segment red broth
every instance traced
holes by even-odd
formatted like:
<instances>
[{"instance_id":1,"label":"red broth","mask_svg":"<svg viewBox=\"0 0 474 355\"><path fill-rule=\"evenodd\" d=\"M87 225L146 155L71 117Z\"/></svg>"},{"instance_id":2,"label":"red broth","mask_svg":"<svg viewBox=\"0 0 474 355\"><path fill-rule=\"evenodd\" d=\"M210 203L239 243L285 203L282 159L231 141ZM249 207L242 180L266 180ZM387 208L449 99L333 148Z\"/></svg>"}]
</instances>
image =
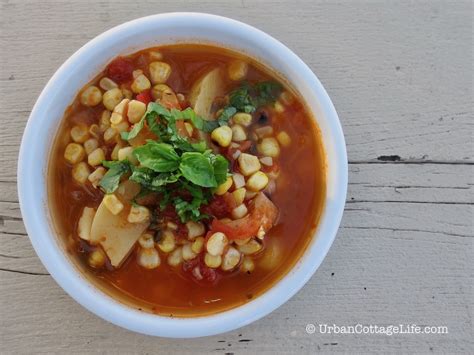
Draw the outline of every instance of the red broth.
<instances>
[{"instance_id":1,"label":"red broth","mask_svg":"<svg viewBox=\"0 0 474 355\"><path fill-rule=\"evenodd\" d=\"M69 131L75 125L97 123L104 108L101 104L92 108L81 105L79 94L66 112L52 151L49 172L49 192L54 221L59 233L65 240L67 249L87 277L113 298L139 309L157 314L181 317L199 316L224 311L241 305L259 296L289 272L310 242L322 211L325 195L325 159L320 133L311 114L300 97L274 73L255 61L225 49L204 45L186 45L182 44L143 50L126 57L132 69L141 69L147 74L150 50L159 50L163 55L163 60L171 65L172 71L167 83L176 93L188 94L195 80L211 68L218 66L225 68L235 59L241 59L250 64L246 80L253 82L268 80L279 81L294 97L282 113L270 110L268 123L277 132L286 131L291 139L291 144L283 149L278 159L280 174L276 182L276 188L271 194L271 199L279 210L278 222L265 236L263 251L254 257L255 269L251 272L232 271L218 274L215 283L204 283L193 279L186 268L169 266L161 252L161 266L151 270L141 267L137 262L137 246L119 268L112 268L109 262L104 268L96 269L89 266L87 260L91 247L78 237L78 221L85 206L98 207L104 193L88 184L78 184L71 176L71 166L63 157L65 148L69 141ZM105 70L90 83L98 85L99 79L111 73ZM255 123L249 127L249 133L260 126L257 118ZM106 148L107 158L111 153L111 148ZM131 79L125 75L124 81L129 83ZM230 88L234 85L230 81L225 84Z\"/></svg>"}]
</instances>

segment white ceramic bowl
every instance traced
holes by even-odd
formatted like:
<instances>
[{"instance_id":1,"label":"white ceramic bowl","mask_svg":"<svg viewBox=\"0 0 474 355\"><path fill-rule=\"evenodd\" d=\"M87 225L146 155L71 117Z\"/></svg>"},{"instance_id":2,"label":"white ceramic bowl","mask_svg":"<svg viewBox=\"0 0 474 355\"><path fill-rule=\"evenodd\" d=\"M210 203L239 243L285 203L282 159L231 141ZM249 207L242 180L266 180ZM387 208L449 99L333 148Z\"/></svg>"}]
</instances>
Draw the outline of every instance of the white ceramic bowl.
<instances>
[{"instance_id":1,"label":"white ceramic bowl","mask_svg":"<svg viewBox=\"0 0 474 355\"><path fill-rule=\"evenodd\" d=\"M141 333L159 336L182 338L203 336L226 332L248 324L270 313L289 299L306 283L319 266L327 253L336 235L344 208L347 186L347 159L344 137L337 114L329 97L318 79L302 60L280 42L258 29L231 19L201 13L167 13L141 18L118 26L94 38L75 53L60 67L43 90L32 111L22 139L18 169L18 191L23 219L31 241L43 264L61 287L78 302L93 313L117 325ZM244 52L279 72L287 79L302 96L314 114L322 134L327 161L327 195L323 213L314 238L303 255L292 270L269 290L259 297L237 308L214 315L194 318L170 318L144 313L121 304L99 290L84 278L65 254L52 226L47 197L47 163L53 140L65 110L79 90L99 72L114 57L148 47L176 42L207 42Z\"/></svg>"}]
</instances>

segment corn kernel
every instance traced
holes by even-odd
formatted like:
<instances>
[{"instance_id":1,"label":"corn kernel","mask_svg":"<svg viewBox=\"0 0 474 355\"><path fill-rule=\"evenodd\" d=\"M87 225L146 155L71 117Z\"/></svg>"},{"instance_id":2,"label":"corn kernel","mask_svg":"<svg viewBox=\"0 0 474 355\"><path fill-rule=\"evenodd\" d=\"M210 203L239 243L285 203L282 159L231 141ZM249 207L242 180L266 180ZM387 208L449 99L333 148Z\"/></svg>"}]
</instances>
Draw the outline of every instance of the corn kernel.
<instances>
[{"instance_id":1,"label":"corn kernel","mask_svg":"<svg viewBox=\"0 0 474 355\"><path fill-rule=\"evenodd\" d=\"M176 230L178 229L178 225L176 223L169 221L168 221L166 225L169 229L177 231Z\"/></svg>"},{"instance_id":2,"label":"corn kernel","mask_svg":"<svg viewBox=\"0 0 474 355\"><path fill-rule=\"evenodd\" d=\"M285 107L283 106L281 102L277 101L276 101L274 105L274 108L277 113L283 113L285 111Z\"/></svg>"},{"instance_id":3,"label":"corn kernel","mask_svg":"<svg viewBox=\"0 0 474 355\"><path fill-rule=\"evenodd\" d=\"M70 135L74 142L79 143L83 143L89 138L89 134L88 129L85 125L76 125L71 129L70 134Z\"/></svg>"},{"instance_id":4,"label":"corn kernel","mask_svg":"<svg viewBox=\"0 0 474 355\"><path fill-rule=\"evenodd\" d=\"M229 247L222 260L221 269L225 271L229 271L233 269L237 266L240 261L241 257L241 255L239 251L233 247Z\"/></svg>"},{"instance_id":5,"label":"corn kernel","mask_svg":"<svg viewBox=\"0 0 474 355\"><path fill-rule=\"evenodd\" d=\"M93 138L98 139L101 137L101 131L100 127L96 124L92 124L89 128L89 133Z\"/></svg>"},{"instance_id":6,"label":"corn kernel","mask_svg":"<svg viewBox=\"0 0 474 355\"><path fill-rule=\"evenodd\" d=\"M269 137L271 138L264 138L261 142L261 143L257 145L257 149L262 155L272 157L274 158L279 156L280 152L280 148L278 142L275 138Z\"/></svg>"},{"instance_id":7,"label":"corn kernel","mask_svg":"<svg viewBox=\"0 0 474 355\"><path fill-rule=\"evenodd\" d=\"M114 88L104 92L102 100L103 104L109 111L113 111L115 107L116 106L120 103L123 98L123 94L121 90L118 88Z\"/></svg>"},{"instance_id":8,"label":"corn kernel","mask_svg":"<svg viewBox=\"0 0 474 355\"><path fill-rule=\"evenodd\" d=\"M82 239L88 241L90 240L90 234L93 221L95 214L96 211L92 208L88 207L84 207L83 211L78 223L78 236Z\"/></svg>"},{"instance_id":9,"label":"corn kernel","mask_svg":"<svg viewBox=\"0 0 474 355\"><path fill-rule=\"evenodd\" d=\"M148 248L146 249L140 249L138 253L138 264L143 267L147 269L153 269L159 266L161 262L158 252L153 248Z\"/></svg>"},{"instance_id":10,"label":"corn kernel","mask_svg":"<svg viewBox=\"0 0 474 355\"><path fill-rule=\"evenodd\" d=\"M253 260L249 257L245 256L243 259L241 267L241 271L244 272L251 273L255 268L255 264Z\"/></svg>"},{"instance_id":11,"label":"corn kernel","mask_svg":"<svg viewBox=\"0 0 474 355\"><path fill-rule=\"evenodd\" d=\"M123 210L124 206L120 200L113 194L106 194L103 198L103 203L112 214L117 215Z\"/></svg>"},{"instance_id":12,"label":"corn kernel","mask_svg":"<svg viewBox=\"0 0 474 355\"><path fill-rule=\"evenodd\" d=\"M131 100L133 97L133 92L127 88L123 86L121 88L124 98Z\"/></svg>"},{"instance_id":13,"label":"corn kernel","mask_svg":"<svg viewBox=\"0 0 474 355\"><path fill-rule=\"evenodd\" d=\"M237 189L232 192L233 197L236 204L237 205L238 205L242 204L245 198L245 195L246 189L242 187L242 188Z\"/></svg>"},{"instance_id":14,"label":"corn kernel","mask_svg":"<svg viewBox=\"0 0 474 355\"><path fill-rule=\"evenodd\" d=\"M205 253L204 261L206 265L210 268L217 268L221 265L222 261L222 257L219 255L212 255L208 253Z\"/></svg>"},{"instance_id":15,"label":"corn kernel","mask_svg":"<svg viewBox=\"0 0 474 355\"><path fill-rule=\"evenodd\" d=\"M207 241L206 246L207 252L212 255L216 256L217 255L222 255L223 252L228 243L228 242L227 238L225 234L220 232L215 232L217 233L212 234Z\"/></svg>"},{"instance_id":16,"label":"corn kernel","mask_svg":"<svg viewBox=\"0 0 474 355\"><path fill-rule=\"evenodd\" d=\"M96 166L101 164L105 159L105 153L103 149L101 148L97 148L88 155L88 164L92 166Z\"/></svg>"},{"instance_id":17,"label":"corn kernel","mask_svg":"<svg viewBox=\"0 0 474 355\"><path fill-rule=\"evenodd\" d=\"M158 61L163 59L163 54L161 52L157 51L151 51L150 50L149 55L150 60L158 60Z\"/></svg>"},{"instance_id":18,"label":"corn kernel","mask_svg":"<svg viewBox=\"0 0 474 355\"><path fill-rule=\"evenodd\" d=\"M99 147L99 143L97 139L93 138L90 138L84 142L84 148L86 153L89 154L93 151Z\"/></svg>"},{"instance_id":19,"label":"corn kernel","mask_svg":"<svg viewBox=\"0 0 474 355\"><path fill-rule=\"evenodd\" d=\"M104 266L106 261L106 257L105 252L100 248L98 248L93 251L90 254L88 258L88 265L94 268L100 268Z\"/></svg>"},{"instance_id":20,"label":"corn kernel","mask_svg":"<svg viewBox=\"0 0 474 355\"><path fill-rule=\"evenodd\" d=\"M128 146L130 147L125 147L118 150L118 160L122 161L123 160L128 160L131 164L136 165L138 165L138 161L136 157L133 154L133 149L135 148Z\"/></svg>"},{"instance_id":21,"label":"corn kernel","mask_svg":"<svg viewBox=\"0 0 474 355\"><path fill-rule=\"evenodd\" d=\"M121 148L122 148L122 144L121 143L117 143L114 147L111 154L111 159L114 160L118 160L118 153Z\"/></svg>"},{"instance_id":22,"label":"corn kernel","mask_svg":"<svg viewBox=\"0 0 474 355\"><path fill-rule=\"evenodd\" d=\"M165 106L170 107L176 107L180 104L177 97L173 90L168 86L164 84L158 84L153 87L153 88L151 92L152 97L155 101L160 103Z\"/></svg>"},{"instance_id":23,"label":"corn kernel","mask_svg":"<svg viewBox=\"0 0 474 355\"><path fill-rule=\"evenodd\" d=\"M149 209L143 206L137 206L132 206L128 215L127 220L130 223L142 223L148 221L150 218L150 213Z\"/></svg>"},{"instance_id":24,"label":"corn kernel","mask_svg":"<svg viewBox=\"0 0 474 355\"><path fill-rule=\"evenodd\" d=\"M102 94L100 90L100 89L95 86L90 86L82 92L80 99L82 105L86 106L90 106L90 107L98 105L102 100Z\"/></svg>"},{"instance_id":25,"label":"corn kernel","mask_svg":"<svg viewBox=\"0 0 474 355\"><path fill-rule=\"evenodd\" d=\"M192 137L194 129L192 124L191 124L187 122L185 122L184 125L186 131L189 137Z\"/></svg>"},{"instance_id":26,"label":"corn kernel","mask_svg":"<svg viewBox=\"0 0 474 355\"><path fill-rule=\"evenodd\" d=\"M72 172L72 176L75 181L81 184L83 184L86 182L90 172L88 165L84 162L81 162L73 166Z\"/></svg>"},{"instance_id":27,"label":"corn kernel","mask_svg":"<svg viewBox=\"0 0 474 355\"><path fill-rule=\"evenodd\" d=\"M241 253L245 255L249 255L254 254L258 252L262 249L262 245L257 241L255 239L251 239L249 242L243 245L238 246L238 249Z\"/></svg>"},{"instance_id":28,"label":"corn kernel","mask_svg":"<svg viewBox=\"0 0 474 355\"><path fill-rule=\"evenodd\" d=\"M197 254L198 254L203 250L205 241L204 237L197 237L194 241L191 246L193 252Z\"/></svg>"},{"instance_id":29,"label":"corn kernel","mask_svg":"<svg viewBox=\"0 0 474 355\"><path fill-rule=\"evenodd\" d=\"M257 193L258 192L247 190L246 189L245 200L249 200L255 197Z\"/></svg>"},{"instance_id":30,"label":"corn kernel","mask_svg":"<svg viewBox=\"0 0 474 355\"><path fill-rule=\"evenodd\" d=\"M203 224L199 222L189 221L185 224L188 230L188 240L192 240L199 236L202 236L205 232L205 228Z\"/></svg>"},{"instance_id":31,"label":"corn kernel","mask_svg":"<svg viewBox=\"0 0 474 355\"><path fill-rule=\"evenodd\" d=\"M114 81L107 77L104 77L100 80L99 85L103 90L107 91L118 87L118 86Z\"/></svg>"},{"instance_id":32,"label":"corn kernel","mask_svg":"<svg viewBox=\"0 0 474 355\"><path fill-rule=\"evenodd\" d=\"M99 127L101 131L101 132L105 132L108 127L109 129L110 125L110 120L111 112L107 110L103 110L105 111L102 111L101 116L99 120Z\"/></svg>"},{"instance_id":33,"label":"corn kernel","mask_svg":"<svg viewBox=\"0 0 474 355\"><path fill-rule=\"evenodd\" d=\"M138 240L139 244L142 248L147 249L154 248L154 239L152 234L150 233L143 233Z\"/></svg>"},{"instance_id":34,"label":"corn kernel","mask_svg":"<svg viewBox=\"0 0 474 355\"><path fill-rule=\"evenodd\" d=\"M255 156L250 154L244 153L243 153L238 157L239 168L243 175L246 176L252 175L254 173L260 170L261 166L259 159Z\"/></svg>"},{"instance_id":35,"label":"corn kernel","mask_svg":"<svg viewBox=\"0 0 474 355\"><path fill-rule=\"evenodd\" d=\"M128 105L128 107L127 116L130 123L138 123L146 111L146 107L145 103L142 102L137 100L131 100Z\"/></svg>"},{"instance_id":36,"label":"corn kernel","mask_svg":"<svg viewBox=\"0 0 474 355\"><path fill-rule=\"evenodd\" d=\"M84 149L82 145L75 143L69 143L66 147L64 155L64 157L69 163L74 164L78 163L84 159L86 154Z\"/></svg>"},{"instance_id":37,"label":"corn kernel","mask_svg":"<svg viewBox=\"0 0 474 355\"><path fill-rule=\"evenodd\" d=\"M178 266L183 261L182 254L182 249L183 248L179 247L172 252L170 254L168 257L167 261L170 266Z\"/></svg>"},{"instance_id":38,"label":"corn kernel","mask_svg":"<svg viewBox=\"0 0 474 355\"><path fill-rule=\"evenodd\" d=\"M127 111L128 104L130 100L125 98L117 105L115 107L111 115L110 120L112 126L120 124L125 118L125 114Z\"/></svg>"},{"instance_id":39,"label":"corn kernel","mask_svg":"<svg viewBox=\"0 0 474 355\"><path fill-rule=\"evenodd\" d=\"M167 230L164 230L162 236L160 240L157 244L160 249L161 250L166 253L173 251L176 245L175 237L173 233L169 230L165 229Z\"/></svg>"},{"instance_id":40,"label":"corn kernel","mask_svg":"<svg viewBox=\"0 0 474 355\"><path fill-rule=\"evenodd\" d=\"M136 94L140 93L145 90L149 89L151 86L151 84L149 80L145 75L141 74L135 78L131 86L131 90Z\"/></svg>"},{"instance_id":41,"label":"corn kernel","mask_svg":"<svg viewBox=\"0 0 474 355\"><path fill-rule=\"evenodd\" d=\"M268 166L272 166L273 164L273 158L271 157L263 157L259 159L262 164Z\"/></svg>"},{"instance_id":42,"label":"corn kernel","mask_svg":"<svg viewBox=\"0 0 474 355\"><path fill-rule=\"evenodd\" d=\"M135 79L141 75L143 74L143 70L139 69L135 69L137 70L133 70L132 75L133 79Z\"/></svg>"},{"instance_id":43,"label":"corn kernel","mask_svg":"<svg viewBox=\"0 0 474 355\"><path fill-rule=\"evenodd\" d=\"M243 79L246 77L248 70L248 64L240 60L234 60L229 64L228 71L229 78L234 81L238 81Z\"/></svg>"},{"instance_id":44,"label":"corn kernel","mask_svg":"<svg viewBox=\"0 0 474 355\"><path fill-rule=\"evenodd\" d=\"M245 204L240 204L232 210L231 214L233 219L239 219L245 217L246 214L247 216L248 210Z\"/></svg>"},{"instance_id":45,"label":"corn kernel","mask_svg":"<svg viewBox=\"0 0 474 355\"><path fill-rule=\"evenodd\" d=\"M112 124L111 128L112 127L113 128L119 133L123 132L128 131L129 127L129 126L128 122L124 120L124 121L121 122L117 124Z\"/></svg>"},{"instance_id":46,"label":"corn kernel","mask_svg":"<svg viewBox=\"0 0 474 355\"><path fill-rule=\"evenodd\" d=\"M232 126L232 139L234 142L238 142L245 141L247 138L246 132L242 126L238 124L236 124Z\"/></svg>"},{"instance_id":47,"label":"corn kernel","mask_svg":"<svg viewBox=\"0 0 474 355\"><path fill-rule=\"evenodd\" d=\"M197 254L193 252L191 243L186 243L182 248L182 256L185 261L187 261L193 259L197 256Z\"/></svg>"},{"instance_id":48,"label":"corn kernel","mask_svg":"<svg viewBox=\"0 0 474 355\"><path fill-rule=\"evenodd\" d=\"M267 185L269 181L269 180L266 174L260 171L259 171L255 173L247 180L247 181L246 185L249 190L254 191L256 192L264 189Z\"/></svg>"},{"instance_id":49,"label":"corn kernel","mask_svg":"<svg viewBox=\"0 0 474 355\"><path fill-rule=\"evenodd\" d=\"M151 62L149 65L149 69L151 81L154 84L158 84L165 83L168 79L171 73L171 67L168 63L162 62L157 62Z\"/></svg>"},{"instance_id":50,"label":"corn kernel","mask_svg":"<svg viewBox=\"0 0 474 355\"><path fill-rule=\"evenodd\" d=\"M97 187L105 174L106 171L104 167L98 167L97 169L88 176L88 179L94 187Z\"/></svg>"},{"instance_id":51,"label":"corn kernel","mask_svg":"<svg viewBox=\"0 0 474 355\"><path fill-rule=\"evenodd\" d=\"M246 244L250 241L251 237L244 239L238 239L234 240L234 243L239 246Z\"/></svg>"},{"instance_id":52,"label":"corn kernel","mask_svg":"<svg viewBox=\"0 0 474 355\"><path fill-rule=\"evenodd\" d=\"M234 115L233 118L234 123L239 124L246 127L250 126L252 122L252 115L248 113L239 112Z\"/></svg>"},{"instance_id":53,"label":"corn kernel","mask_svg":"<svg viewBox=\"0 0 474 355\"><path fill-rule=\"evenodd\" d=\"M232 176L235 188L238 189L245 186L245 179L243 175L238 173L233 173L233 175Z\"/></svg>"},{"instance_id":54,"label":"corn kernel","mask_svg":"<svg viewBox=\"0 0 474 355\"><path fill-rule=\"evenodd\" d=\"M226 181L217 187L215 191L215 194L219 195L223 195L229 190L232 185L233 181L232 177L228 176L230 177L227 177Z\"/></svg>"},{"instance_id":55,"label":"corn kernel","mask_svg":"<svg viewBox=\"0 0 474 355\"><path fill-rule=\"evenodd\" d=\"M287 147L291 144L291 139L287 132L285 131L281 131L276 137L278 141L282 146Z\"/></svg>"},{"instance_id":56,"label":"corn kernel","mask_svg":"<svg viewBox=\"0 0 474 355\"><path fill-rule=\"evenodd\" d=\"M212 131L211 136L212 140L213 140L222 147L227 147L230 145L232 138L232 130L230 127L226 126L222 126L217 128Z\"/></svg>"}]
</instances>

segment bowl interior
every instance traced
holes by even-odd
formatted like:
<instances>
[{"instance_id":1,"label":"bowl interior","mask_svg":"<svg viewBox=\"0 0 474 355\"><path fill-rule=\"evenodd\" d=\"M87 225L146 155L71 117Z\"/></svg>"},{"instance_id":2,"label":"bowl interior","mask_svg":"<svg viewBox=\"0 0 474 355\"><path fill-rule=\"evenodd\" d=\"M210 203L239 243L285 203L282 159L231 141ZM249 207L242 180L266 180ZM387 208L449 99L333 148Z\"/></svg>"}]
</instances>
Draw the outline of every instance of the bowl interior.
<instances>
[{"instance_id":1,"label":"bowl interior","mask_svg":"<svg viewBox=\"0 0 474 355\"><path fill-rule=\"evenodd\" d=\"M18 187L23 218L32 243L43 263L54 278L73 298L89 310L115 324L141 333L171 337L192 337L216 334L240 327L264 316L285 302L301 288L320 265L335 237L343 211L347 185L347 161L344 139L336 112L322 85L307 66L292 52L279 42L257 29L233 20L211 15L191 13L176 13L151 16L123 24L106 32L89 42L66 61L50 80L40 96L32 112L24 134L20 151L18 174ZM65 110L80 89L87 83L112 59L118 55L131 53L143 48L180 42L185 43L208 43L241 52L258 60L278 72L297 90L313 113L321 132L327 161L326 202L315 236L301 258L290 272L267 292L243 306L211 316L173 319L139 312L116 301L93 287L77 270L62 250L55 236L47 201L47 162L50 150Z\"/></svg>"}]
</instances>

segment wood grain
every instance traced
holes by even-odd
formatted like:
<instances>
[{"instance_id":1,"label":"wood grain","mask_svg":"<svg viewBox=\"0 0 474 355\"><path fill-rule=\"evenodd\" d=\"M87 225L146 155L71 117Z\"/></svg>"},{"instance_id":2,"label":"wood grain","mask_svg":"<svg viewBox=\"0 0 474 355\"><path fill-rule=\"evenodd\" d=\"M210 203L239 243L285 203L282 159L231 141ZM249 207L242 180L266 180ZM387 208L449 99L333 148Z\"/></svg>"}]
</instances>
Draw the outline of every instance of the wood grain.
<instances>
[{"instance_id":1,"label":"wood grain","mask_svg":"<svg viewBox=\"0 0 474 355\"><path fill-rule=\"evenodd\" d=\"M115 354L178 353L261 353L368 352L472 353L473 283L473 167L473 70L472 1L399 2L381 1L139 1L38 1L2 0L0 11L0 123L0 286L1 352L11 354L38 353L111 353ZM33 251L22 222L16 190L16 165L21 135L34 102L47 81L64 60L87 41L108 28L137 17L167 11L201 11L232 17L258 27L279 39L297 53L316 73L328 91L339 113L346 137L350 165L349 188L346 209L338 236L325 261L311 280L293 299L267 317L247 327L218 336L189 340L175 340L147 337L120 329L87 312L62 291L48 274ZM443 325L449 326L449 333L442 335L366 335L306 334L306 323L348 325L360 323L384 325L393 324Z\"/></svg>"}]
</instances>

